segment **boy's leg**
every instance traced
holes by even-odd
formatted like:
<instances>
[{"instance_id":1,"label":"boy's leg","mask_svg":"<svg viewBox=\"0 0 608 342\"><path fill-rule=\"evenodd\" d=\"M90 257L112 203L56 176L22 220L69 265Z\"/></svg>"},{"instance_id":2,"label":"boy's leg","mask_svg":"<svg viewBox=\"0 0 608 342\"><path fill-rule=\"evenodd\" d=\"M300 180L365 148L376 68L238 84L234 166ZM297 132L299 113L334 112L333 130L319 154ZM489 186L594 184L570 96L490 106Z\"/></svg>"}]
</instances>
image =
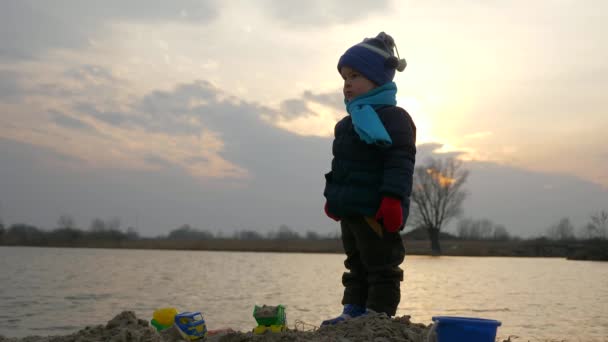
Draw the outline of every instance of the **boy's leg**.
<instances>
[{"instance_id":1,"label":"boy's leg","mask_svg":"<svg viewBox=\"0 0 608 342\"><path fill-rule=\"evenodd\" d=\"M398 266L403 262L405 255L405 250L401 236L397 233L390 233L385 230L380 238L363 218L359 218L354 222L350 222L350 231L354 236L359 257L367 274L367 284L368 288L367 295L366 307L377 312L384 312L391 316L395 315L397 307L400 301L400 283L403 279L403 270Z\"/></svg>"},{"instance_id":2,"label":"boy's leg","mask_svg":"<svg viewBox=\"0 0 608 342\"><path fill-rule=\"evenodd\" d=\"M353 218L343 218L341 221L341 228L343 248L346 254L346 260L343 262L347 270L343 275L342 280L344 287L344 295L342 300L342 304L354 304L365 308L368 292L367 273L363 264L361 258L358 248L356 236L352 230L357 229L357 220Z\"/></svg>"}]
</instances>

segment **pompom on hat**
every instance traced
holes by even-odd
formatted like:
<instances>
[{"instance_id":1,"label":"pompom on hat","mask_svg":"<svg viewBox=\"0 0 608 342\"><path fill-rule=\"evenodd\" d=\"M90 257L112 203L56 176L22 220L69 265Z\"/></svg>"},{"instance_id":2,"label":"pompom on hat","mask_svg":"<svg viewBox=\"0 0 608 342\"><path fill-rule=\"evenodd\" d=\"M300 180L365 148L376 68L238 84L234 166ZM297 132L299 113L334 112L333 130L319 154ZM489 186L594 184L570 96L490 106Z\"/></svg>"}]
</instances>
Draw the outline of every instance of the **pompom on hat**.
<instances>
[{"instance_id":1,"label":"pompom on hat","mask_svg":"<svg viewBox=\"0 0 608 342\"><path fill-rule=\"evenodd\" d=\"M366 38L362 42L351 47L340 57L337 68L339 73L343 66L351 67L379 86L392 81L395 75L395 70L402 72L405 68L407 64L405 59L400 59L400 57L394 41L392 37L384 32L380 32L375 38ZM394 49L397 54L395 57Z\"/></svg>"}]
</instances>

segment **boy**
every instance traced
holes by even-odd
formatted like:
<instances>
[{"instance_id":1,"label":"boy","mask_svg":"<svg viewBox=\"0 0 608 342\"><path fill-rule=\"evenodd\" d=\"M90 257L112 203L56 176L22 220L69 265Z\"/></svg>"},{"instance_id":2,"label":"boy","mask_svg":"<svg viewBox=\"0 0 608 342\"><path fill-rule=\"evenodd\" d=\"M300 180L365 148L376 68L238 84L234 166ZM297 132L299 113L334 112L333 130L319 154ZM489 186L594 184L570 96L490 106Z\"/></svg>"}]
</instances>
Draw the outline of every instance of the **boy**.
<instances>
[{"instance_id":1,"label":"boy","mask_svg":"<svg viewBox=\"0 0 608 342\"><path fill-rule=\"evenodd\" d=\"M325 211L330 218L340 222L343 246L346 253L345 267L349 270L343 274L342 281L345 288L342 302L344 306L342 314L337 317L323 321L322 325L332 324L370 312L383 312L390 316L395 315L400 299L400 283L403 279L403 271L399 267L405 256L405 249L399 233L408 218L416 149L415 144L416 128L409 114L403 109L396 106L396 85L392 82L396 70L403 71L406 65L405 60L395 56L393 52L395 45L391 36L382 32L374 38L368 38L348 49L339 59L338 70L344 80L343 92L348 115L336 124L331 171L325 175L326 183L324 194L326 198Z\"/></svg>"}]
</instances>

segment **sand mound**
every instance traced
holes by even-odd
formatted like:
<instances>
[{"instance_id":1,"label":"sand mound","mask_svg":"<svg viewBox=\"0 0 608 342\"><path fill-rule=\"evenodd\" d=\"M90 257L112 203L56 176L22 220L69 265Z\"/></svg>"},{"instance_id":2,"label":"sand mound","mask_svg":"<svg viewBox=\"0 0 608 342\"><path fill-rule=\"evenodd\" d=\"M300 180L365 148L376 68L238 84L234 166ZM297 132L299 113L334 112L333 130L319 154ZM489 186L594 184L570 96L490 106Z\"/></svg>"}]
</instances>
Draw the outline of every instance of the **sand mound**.
<instances>
[{"instance_id":1,"label":"sand mound","mask_svg":"<svg viewBox=\"0 0 608 342\"><path fill-rule=\"evenodd\" d=\"M89 326L73 334L65 336L55 336L43 337L35 336L18 339L15 338L9 339L0 336L0 342L32 342L36 341L49 342L82 342L105 341L149 341L158 342L163 341L158 333L150 326L148 321L137 318L133 312L129 311L124 311L116 316L105 325Z\"/></svg>"},{"instance_id":2,"label":"sand mound","mask_svg":"<svg viewBox=\"0 0 608 342\"><path fill-rule=\"evenodd\" d=\"M246 333L238 332L226 332L207 338L207 341L218 342L276 341L336 341L340 342L361 341L387 342L392 341L415 342L425 342L429 327L422 324L415 324L410 322L409 315L392 319L382 314L373 314L367 316L354 319L332 326L319 328L313 327L309 328L305 331L296 324L295 328L283 333L269 333L262 335L254 335L250 332ZM122 342L133 341L151 341L158 342L182 340L177 331L172 328L159 333L145 320L138 319L132 311L125 311L116 316L105 325L87 327L71 335L42 337L34 336L20 339L16 338L9 339L0 336L0 342L32 342L36 341L51 342L77 342L110 341Z\"/></svg>"}]
</instances>

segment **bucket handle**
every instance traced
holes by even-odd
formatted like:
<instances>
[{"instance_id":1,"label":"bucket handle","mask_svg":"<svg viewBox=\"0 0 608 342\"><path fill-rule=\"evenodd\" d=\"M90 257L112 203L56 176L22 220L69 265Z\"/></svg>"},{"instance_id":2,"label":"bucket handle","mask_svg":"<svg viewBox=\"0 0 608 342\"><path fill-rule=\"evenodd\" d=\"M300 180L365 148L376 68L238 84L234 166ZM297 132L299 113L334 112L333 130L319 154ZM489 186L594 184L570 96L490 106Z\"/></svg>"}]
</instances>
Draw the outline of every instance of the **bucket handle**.
<instances>
[{"instance_id":1,"label":"bucket handle","mask_svg":"<svg viewBox=\"0 0 608 342\"><path fill-rule=\"evenodd\" d=\"M432 338L431 338L435 332L437 325L436 323L433 323L431 329L429 329L429 331L427 335L427 342L433 342Z\"/></svg>"}]
</instances>

